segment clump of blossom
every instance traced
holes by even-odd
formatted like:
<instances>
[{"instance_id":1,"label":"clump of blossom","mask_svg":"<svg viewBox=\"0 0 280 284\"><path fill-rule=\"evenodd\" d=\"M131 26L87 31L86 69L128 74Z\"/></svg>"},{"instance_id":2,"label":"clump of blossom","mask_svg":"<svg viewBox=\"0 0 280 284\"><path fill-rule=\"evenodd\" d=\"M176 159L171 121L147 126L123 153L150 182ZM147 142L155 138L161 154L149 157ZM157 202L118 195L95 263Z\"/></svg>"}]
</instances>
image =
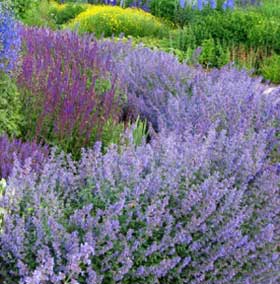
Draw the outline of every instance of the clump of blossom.
<instances>
[{"instance_id":1,"label":"clump of blossom","mask_svg":"<svg viewBox=\"0 0 280 284\"><path fill-rule=\"evenodd\" d=\"M6 6L3 2L0 2L0 72L9 72L13 70L16 66L18 61L18 57L21 46L21 42L20 37L18 30L18 25L15 20L12 13Z\"/></svg>"},{"instance_id":2,"label":"clump of blossom","mask_svg":"<svg viewBox=\"0 0 280 284\"><path fill-rule=\"evenodd\" d=\"M21 31L24 47L22 70L18 78L18 83L22 91L23 109L26 119L26 132L29 139L35 139L60 146L64 151L75 153L80 152L80 148L88 146L101 137L103 128L108 120L118 121L120 114L119 104L122 99L117 89L117 77L110 72L113 64L110 53L102 53L102 46L90 36L79 37L75 32L54 32L45 29L23 28Z\"/></svg>"},{"instance_id":3,"label":"clump of blossom","mask_svg":"<svg viewBox=\"0 0 280 284\"><path fill-rule=\"evenodd\" d=\"M170 97L177 96L177 97L187 95L190 91L191 83L193 79L200 71L190 67L185 64L180 64L178 60L175 56L159 51L154 51L148 48L140 46L129 51L117 65L117 72L120 77L121 86L127 95L127 102L125 106L128 116L135 117L139 115L151 122L156 130L158 130L158 113L167 113L167 103Z\"/></svg>"},{"instance_id":4,"label":"clump of blossom","mask_svg":"<svg viewBox=\"0 0 280 284\"><path fill-rule=\"evenodd\" d=\"M280 174L278 164L271 159L271 155L280 142L275 138L279 129L279 95L277 91L265 96L258 81L229 68L199 76L192 81L190 97L170 97L169 111L159 118L159 133L153 136L151 143L135 147L132 142L122 148L113 146L103 156L100 143L92 150L85 150L80 162L73 162L69 157L52 155L39 175L26 165L23 170L18 164L9 179L0 205L5 211L3 231L0 235L0 264L9 271L10 277L25 283L58 283L70 281L78 283L166 283L251 284L278 283L280 266L279 240L280 224ZM173 127L163 120L172 119ZM169 113L178 111L178 117Z\"/></svg>"},{"instance_id":5,"label":"clump of blossom","mask_svg":"<svg viewBox=\"0 0 280 284\"><path fill-rule=\"evenodd\" d=\"M18 139L10 139L5 135L0 137L0 178L8 178L12 172L15 162L19 163L20 166L25 166L26 160L30 159L30 166L33 171L38 171L42 168L44 163L47 159L49 153L49 149L45 146L45 147L38 145L34 142L24 142Z\"/></svg>"},{"instance_id":6,"label":"clump of blossom","mask_svg":"<svg viewBox=\"0 0 280 284\"><path fill-rule=\"evenodd\" d=\"M227 131L227 135L232 136L235 134L241 133L248 136L262 131L275 132L279 131L279 120L280 116L279 109L279 89L277 89L268 96L265 93L267 86L261 83L261 78L251 78L245 70L239 71L231 66L225 66L221 70L215 69L210 72L198 72L189 83L190 86L189 91L185 96L181 95L177 97L169 96L168 100L169 102L164 111L154 105L154 111L161 122L161 128L165 129L181 131L188 127L192 128L194 133L206 133L213 124L216 124L218 129Z\"/></svg>"}]
</instances>

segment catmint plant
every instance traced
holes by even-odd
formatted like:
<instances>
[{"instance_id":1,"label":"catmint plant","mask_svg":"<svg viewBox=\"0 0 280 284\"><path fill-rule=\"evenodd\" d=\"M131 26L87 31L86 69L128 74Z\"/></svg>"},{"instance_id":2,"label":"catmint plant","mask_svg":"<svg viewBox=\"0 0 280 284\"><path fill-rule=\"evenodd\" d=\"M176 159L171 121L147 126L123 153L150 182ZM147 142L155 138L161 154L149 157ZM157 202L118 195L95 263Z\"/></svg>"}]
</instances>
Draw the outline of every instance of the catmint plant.
<instances>
[{"instance_id":1,"label":"catmint plant","mask_svg":"<svg viewBox=\"0 0 280 284\"><path fill-rule=\"evenodd\" d=\"M99 142L92 149L84 150L80 161L76 162L66 155L53 153L39 173L31 169L32 159L27 160L24 166L15 161L14 169L7 181L7 186L0 205L6 212L0 237L0 265L14 282L25 283L159 283L258 284L279 282L280 258L279 252L280 176L278 161L273 158L275 149L279 149L279 90L264 96L264 89L258 80L250 77L245 73L228 67L221 70L215 70L210 73L201 72L190 80L190 95L167 96L168 111L158 118L160 122L158 132L153 134L150 143L142 143L137 148L133 142L133 133L127 132L123 146L111 146L104 155Z\"/></svg>"},{"instance_id":2,"label":"catmint plant","mask_svg":"<svg viewBox=\"0 0 280 284\"><path fill-rule=\"evenodd\" d=\"M166 113L167 102L169 96L179 96L188 94L191 81L196 75L198 71L184 64L179 63L175 56L159 51L153 51L148 48L140 47L129 52L128 52L124 59L117 64L117 68L120 78L121 86L127 95L126 111L128 116L135 119L139 115L143 118L147 118L149 122L151 122L156 130L158 129L158 120L157 111L164 113Z\"/></svg>"},{"instance_id":3,"label":"catmint plant","mask_svg":"<svg viewBox=\"0 0 280 284\"><path fill-rule=\"evenodd\" d=\"M8 178L12 172L14 165L16 159L20 165L24 165L26 160L29 159L32 161L30 165L34 171L39 171L49 154L49 149L45 146L43 147L33 142L24 142L19 139L10 139L5 135L0 137L0 178Z\"/></svg>"}]
</instances>

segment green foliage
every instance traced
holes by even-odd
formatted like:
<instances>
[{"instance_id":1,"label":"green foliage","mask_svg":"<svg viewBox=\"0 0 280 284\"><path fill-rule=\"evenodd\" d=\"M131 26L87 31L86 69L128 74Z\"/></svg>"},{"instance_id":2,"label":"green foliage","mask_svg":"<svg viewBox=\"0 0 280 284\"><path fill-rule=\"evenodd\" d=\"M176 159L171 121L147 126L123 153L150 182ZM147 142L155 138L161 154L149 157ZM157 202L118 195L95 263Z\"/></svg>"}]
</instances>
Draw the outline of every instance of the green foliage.
<instances>
[{"instance_id":1,"label":"green foliage","mask_svg":"<svg viewBox=\"0 0 280 284\"><path fill-rule=\"evenodd\" d=\"M20 130L23 119L20 112L21 108L21 104L18 91L16 86L10 77L6 74L0 73L0 135L6 133L11 136L19 136L21 132Z\"/></svg>"},{"instance_id":2,"label":"green foliage","mask_svg":"<svg viewBox=\"0 0 280 284\"><path fill-rule=\"evenodd\" d=\"M250 30L259 19L259 16L253 13L245 13L241 11L227 12L220 12L216 11L207 16L197 16L192 26L193 31L196 37L197 44L201 44L203 40L207 39L211 37L215 40L218 40L223 43L230 45L240 43L251 44L248 42Z\"/></svg>"},{"instance_id":3,"label":"green foliage","mask_svg":"<svg viewBox=\"0 0 280 284\"><path fill-rule=\"evenodd\" d=\"M202 52L199 58L199 62L204 65L212 67L221 67L226 64L230 61L230 53L228 49L223 47L219 42L217 44L211 37L210 39L204 40L202 44Z\"/></svg>"},{"instance_id":4,"label":"green foliage","mask_svg":"<svg viewBox=\"0 0 280 284\"><path fill-rule=\"evenodd\" d=\"M51 16L54 20L57 25L62 25L68 22L73 19L82 12L86 10L86 7L83 5L74 3L67 3L61 8L57 8L57 6L55 6L51 7L49 12Z\"/></svg>"},{"instance_id":5,"label":"green foliage","mask_svg":"<svg viewBox=\"0 0 280 284\"><path fill-rule=\"evenodd\" d=\"M254 70L257 75L262 74L273 82L278 82L272 74L271 69L275 69L275 66L270 68L270 73L265 67L261 67L264 59L274 53L280 54L280 14L275 13L273 16L269 17L269 12L265 8L259 7L242 9L238 8L233 11L224 11L219 8L215 11L207 8L202 11L187 9L183 10L185 19L183 22L188 24L181 28L171 31L168 37L155 42L156 47L165 51L173 53L178 57L180 61L186 60L191 63L192 54L198 47L202 47L202 52L199 58L199 62L205 66L210 67L220 67L233 60L238 66L246 68L250 70ZM279 3L272 6L279 7ZM143 43L147 45L145 38ZM147 44L151 47L151 43Z\"/></svg>"},{"instance_id":6,"label":"green foliage","mask_svg":"<svg viewBox=\"0 0 280 284\"><path fill-rule=\"evenodd\" d=\"M106 92L110 90L112 86L112 84L110 80L105 78L97 78L94 86L95 92L100 95L101 95Z\"/></svg>"},{"instance_id":7,"label":"green foliage","mask_svg":"<svg viewBox=\"0 0 280 284\"><path fill-rule=\"evenodd\" d=\"M278 84L280 83L280 55L276 54L272 55L272 56L265 59L264 59L263 63L261 67L262 74L264 77L264 78L269 80L273 83Z\"/></svg>"},{"instance_id":8,"label":"green foliage","mask_svg":"<svg viewBox=\"0 0 280 284\"><path fill-rule=\"evenodd\" d=\"M179 49L185 49L190 45L194 45L198 46L202 44L204 40L212 38L217 42L218 41L224 46L230 47L242 44L248 47L252 47L256 48L260 47L264 48L268 48L275 51L279 51L280 41L280 24L279 19L266 17L256 11L238 9L234 11L212 11L208 13L205 12L197 15L194 11L188 26L173 33L173 40L176 42L180 42Z\"/></svg>"},{"instance_id":9,"label":"green foliage","mask_svg":"<svg viewBox=\"0 0 280 284\"><path fill-rule=\"evenodd\" d=\"M152 14L169 20L173 22L173 23L182 27L192 22L198 16L203 17L210 14L214 13L218 11L222 11L221 6L222 8L222 3L219 3L217 10L211 9L209 5L205 5L202 11L200 11L197 9L193 9L191 5L187 5L183 10L179 4L179 0L151 0L150 5L149 3L150 10Z\"/></svg>"},{"instance_id":10,"label":"green foliage","mask_svg":"<svg viewBox=\"0 0 280 284\"><path fill-rule=\"evenodd\" d=\"M52 16L51 12L52 14L51 6L48 0L41 0L38 4L31 7L25 14L25 16L23 20L24 23L30 26L44 27L48 27L52 29L56 29L57 27L55 20Z\"/></svg>"},{"instance_id":11,"label":"green foliage","mask_svg":"<svg viewBox=\"0 0 280 284\"><path fill-rule=\"evenodd\" d=\"M5 191L6 186L6 182L5 179L1 179L0 182L0 199L1 199ZM3 221L4 213L5 213L3 209L3 208L0 207L0 233L2 230Z\"/></svg>"},{"instance_id":12,"label":"green foliage","mask_svg":"<svg viewBox=\"0 0 280 284\"><path fill-rule=\"evenodd\" d=\"M180 62L182 62L186 60L189 60L191 56L189 54L189 48L186 52L176 47L176 46L170 39L166 38L161 38L163 39L152 37L146 37L140 38L132 37L134 38L131 38L133 46L144 46L149 48L153 50L161 50L172 54L176 56Z\"/></svg>"},{"instance_id":13,"label":"green foliage","mask_svg":"<svg viewBox=\"0 0 280 284\"><path fill-rule=\"evenodd\" d=\"M143 140L146 140L148 133L147 125L147 121L141 121L139 117L137 117L137 119L135 123L135 127L133 131L133 140L135 145L138 146L142 144Z\"/></svg>"},{"instance_id":14,"label":"green foliage","mask_svg":"<svg viewBox=\"0 0 280 284\"><path fill-rule=\"evenodd\" d=\"M125 127L124 123L117 123L112 120L113 119L108 119L110 120L107 120L104 126L101 139L102 143L102 146L104 151L112 144L116 144L116 145L120 144L121 138L122 134L123 135Z\"/></svg>"},{"instance_id":15,"label":"green foliage","mask_svg":"<svg viewBox=\"0 0 280 284\"><path fill-rule=\"evenodd\" d=\"M170 33L169 42L172 47L183 51L187 51L190 48L194 49L198 46L197 41L197 37L193 30L191 25L187 26L183 27L185 28L175 30Z\"/></svg>"},{"instance_id":16,"label":"green foliage","mask_svg":"<svg viewBox=\"0 0 280 284\"><path fill-rule=\"evenodd\" d=\"M157 16L166 18L170 20L173 20L179 7L178 2L177 0L152 0L150 3L150 7L152 14Z\"/></svg>"},{"instance_id":17,"label":"green foliage","mask_svg":"<svg viewBox=\"0 0 280 284\"><path fill-rule=\"evenodd\" d=\"M133 142L135 146L139 146L143 143L141 142L146 141L146 140L148 136L148 131L147 120L143 121L138 117L133 125L129 122L126 126L124 122L117 123L112 120L113 119L107 120L107 121L104 127L101 139L102 143L102 147L103 151L107 151L105 150L112 144L119 145L127 142L123 140L123 135L126 129L132 129L132 134Z\"/></svg>"},{"instance_id":18,"label":"green foliage","mask_svg":"<svg viewBox=\"0 0 280 284\"><path fill-rule=\"evenodd\" d=\"M270 19L266 18L260 18L258 21L253 24L249 31L248 36L248 42L250 46L267 48L272 51L279 52L280 52L280 24L279 19L271 18Z\"/></svg>"},{"instance_id":19,"label":"green foliage","mask_svg":"<svg viewBox=\"0 0 280 284\"><path fill-rule=\"evenodd\" d=\"M268 18L273 18L271 17L280 18L280 8L279 10L280 1L278 0L262 0L262 5L256 6L251 6L250 9L259 13Z\"/></svg>"},{"instance_id":20,"label":"green foliage","mask_svg":"<svg viewBox=\"0 0 280 284\"><path fill-rule=\"evenodd\" d=\"M39 0L0 0L0 2L5 2L12 8L15 15L18 19L24 19L26 15L27 12L39 3Z\"/></svg>"}]
</instances>

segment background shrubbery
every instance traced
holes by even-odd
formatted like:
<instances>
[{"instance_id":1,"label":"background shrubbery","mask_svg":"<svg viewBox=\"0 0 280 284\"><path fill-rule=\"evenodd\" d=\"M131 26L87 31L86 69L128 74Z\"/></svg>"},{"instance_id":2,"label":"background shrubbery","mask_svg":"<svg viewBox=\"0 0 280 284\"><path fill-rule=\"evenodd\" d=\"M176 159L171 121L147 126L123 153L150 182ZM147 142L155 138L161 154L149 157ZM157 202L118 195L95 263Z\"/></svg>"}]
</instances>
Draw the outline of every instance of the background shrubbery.
<instances>
[{"instance_id":1,"label":"background shrubbery","mask_svg":"<svg viewBox=\"0 0 280 284\"><path fill-rule=\"evenodd\" d=\"M48 26L54 29L69 28L77 30L81 33L89 32L99 36L117 36L121 34L132 37L137 42L141 37L147 46L154 48L155 43L158 48L176 55L181 61L186 60L190 63L194 62L192 58L197 48L203 48L200 58L195 60L208 67L221 67L226 64L233 61L239 66L252 70L258 75L264 75L262 67L265 59L275 53L279 54L279 14L272 11L277 11L277 3L266 1L262 4L257 1L235 1L235 10L225 9L224 1L218 1L216 6L212 0L206 5L195 4L193 8L186 4L183 9L179 1L168 0L152 1L145 3L124 3L124 6L135 5L145 9L148 7L156 17L142 11L120 8L118 1L113 2L114 6L100 6L103 1L96 1L92 5L88 3L75 1L59 4L53 1L49 3L45 0L31 7L26 14L24 20L28 25ZM267 71L265 77L275 82L276 74L267 76Z\"/></svg>"},{"instance_id":2,"label":"background shrubbery","mask_svg":"<svg viewBox=\"0 0 280 284\"><path fill-rule=\"evenodd\" d=\"M67 27L70 27L72 29L77 29L79 33L94 33L97 37L102 35L107 36L115 35L117 36L121 34L135 36L144 36L148 35L159 36L164 34L166 28L164 26L160 21L160 20L147 13L143 11L129 8L125 9L119 7L97 6L92 6L85 11L78 15Z\"/></svg>"},{"instance_id":3,"label":"background shrubbery","mask_svg":"<svg viewBox=\"0 0 280 284\"><path fill-rule=\"evenodd\" d=\"M73 4L69 3L62 6L54 5L51 7L49 12L51 17L54 19L56 24L58 25L62 25L68 22L73 19L80 14L80 13L85 11L86 10L86 6L85 5L75 4L77 3Z\"/></svg>"}]
</instances>

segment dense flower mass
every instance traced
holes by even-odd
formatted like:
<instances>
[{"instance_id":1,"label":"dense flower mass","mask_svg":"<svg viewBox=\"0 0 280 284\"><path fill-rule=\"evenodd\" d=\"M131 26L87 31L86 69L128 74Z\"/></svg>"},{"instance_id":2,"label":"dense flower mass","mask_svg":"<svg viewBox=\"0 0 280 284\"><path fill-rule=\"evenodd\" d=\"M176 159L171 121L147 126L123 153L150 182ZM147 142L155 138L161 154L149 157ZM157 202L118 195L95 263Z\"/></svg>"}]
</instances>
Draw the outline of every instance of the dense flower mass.
<instances>
[{"instance_id":1,"label":"dense flower mass","mask_svg":"<svg viewBox=\"0 0 280 284\"><path fill-rule=\"evenodd\" d=\"M80 147L86 146L100 137L104 126L109 119L117 120L120 115L118 108L121 98L116 85L117 78L110 71L113 65L110 50L103 53L103 46L89 36L81 38L75 33L69 32L52 32L48 30L27 29L23 28L21 33L25 47L22 65L22 71L18 79L18 83L24 93L23 99L26 122L28 127L26 131L28 137L40 139L45 142L52 141L59 142L64 151L75 150L80 151Z\"/></svg>"},{"instance_id":2,"label":"dense flower mass","mask_svg":"<svg viewBox=\"0 0 280 284\"><path fill-rule=\"evenodd\" d=\"M144 143L136 148L132 143L120 148L112 146L104 156L98 143L93 150L84 151L80 162L73 162L70 157L52 155L38 175L26 162L24 168L17 164L9 180L0 204L2 211L3 226L0 238L0 264L8 272L6 277L26 283L157 283L260 284L265 282L278 283L280 279L279 233L280 229L280 172L273 156L279 148L279 142L276 138L279 133L280 105L278 90L265 96L259 81L230 68L208 74L203 72L191 79L189 96L168 96L169 108L159 116L159 134L154 134L150 144Z\"/></svg>"},{"instance_id":3,"label":"dense flower mass","mask_svg":"<svg viewBox=\"0 0 280 284\"><path fill-rule=\"evenodd\" d=\"M33 143L28 142L24 142L18 139L11 140L6 136L0 136L0 178L8 178L12 172L15 162L19 163L19 165L24 166L26 160L31 160L29 165L32 169L36 171L40 171L49 154L49 149L46 147L42 147L33 142Z\"/></svg>"},{"instance_id":4,"label":"dense flower mass","mask_svg":"<svg viewBox=\"0 0 280 284\"><path fill-rule=\"evenodd\" d=\"M13 17L12 13L6 7L3 2L0 2L0 71L8 72L14 69L17 63L18 57L18 53L21 45L20 38L18 31L18 26Z\"/></svg>"},{"instance_id":5,"label":"dense flower mass","mask_svg":"<svg viewBox=\"0 0 280 284\"><path fill-rule=\"evenodd\" d=\"M144 36L159 36L163 34L165 30L165 26L159 19L148 13L139 9L134 9L130 8L124 9L120 7L112 7L104 5L91 5L83 12L82 12L69 23L66 27L75 30L77 30L81 33L94 33L97 37L102 35L107 36L124 34L127 36L143 37Z\"/></svg>"},{"instance_id":6,"label":"dense flower mass","mask_svg":"<svg viewBox=\"0 0 280 284\"><path fill-rule=\"evenodd\" d=\"M261 57L270 56L272 51L278 52L278 21L280 14L270 17L273 4L259 9L254 7L243 9L239 5L257 4L258 0L115 0L88 0L93 4L131 5L142 7L149 4L153 15L137 9L97 5L71 4L61 4L50 1L33 1L28 11L22 10L25 24L49 25L59 30L18 26L0 0L0 272L0 283L9 284L272 284L280 282L280 88L269 88L261 78L251 77L245 70L235 69L235 62L220 69L212 69L225 63L238 44L255 48ZM180 56L181 64L174 55L157 50L156 43ZM153 50L135 43L141 41L152 43ZM122 33L126 34L121 38L101 38ZM76 32L95 32L97 37L88 34L82 35ZM277 53L269 59L277 64ZM78 28L75 32L66 29L67 27ZM12 37L19 34L23 42ZM140 38L126 39L126 35ZM165 18L164 22L153 14ZM18 51L21 43L21 52L18 58ZM235 12L229 11L238 5ZM256 60L259 69L262 63Z\"/></svg>"},{"instance_id":7,"label":"dense flower mass","mask_svg":"<svg viewBox=\"0 0 280 284\"><path fill-rule=\"evenodd\" d=\"M153 125L156 130L158 130L158 115L160 112L163 116L167 111L168 105L167 103L169 98L173 96L186 96L190 91L191 83L199 71L192 68L184 64L180 64L174 56L163 52L156 52L144 47L140 47L129 52L122 61L119 61L116 72L120 75L122 87L127 95L127 102L126 107L128 114L135 117L140 114L142 118L147 118Z\"/></svg>"}]
</instances>

